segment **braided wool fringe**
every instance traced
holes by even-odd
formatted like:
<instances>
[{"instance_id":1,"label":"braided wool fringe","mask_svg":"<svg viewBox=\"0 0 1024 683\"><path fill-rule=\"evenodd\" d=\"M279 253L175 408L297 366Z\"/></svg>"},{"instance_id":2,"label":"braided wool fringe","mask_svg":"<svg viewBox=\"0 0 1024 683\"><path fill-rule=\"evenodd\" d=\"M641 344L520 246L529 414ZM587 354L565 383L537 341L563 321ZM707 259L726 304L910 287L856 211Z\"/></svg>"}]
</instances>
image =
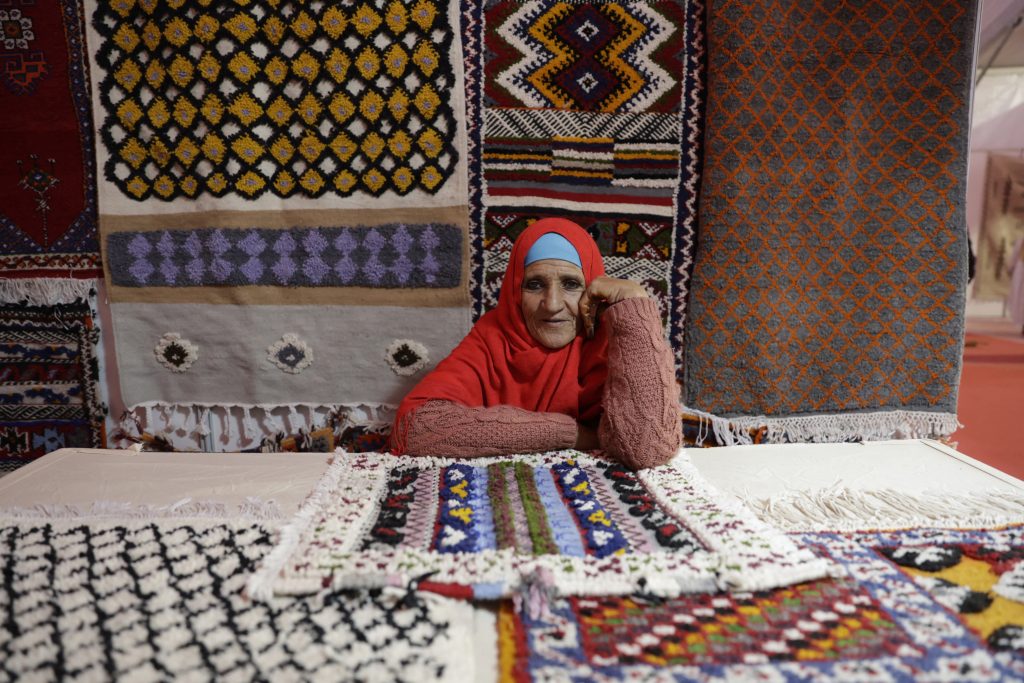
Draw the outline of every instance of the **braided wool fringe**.
<instances>
[{"instance_id":1,"label":"braided wool fringe","mask_svg":"<svg viewBox=\"0 0 1024 683\"><path fill-rule=\"evenodd\" d=\"M51 278L0 278L0 303L24 303L37 306L45 306L88 301L91 295L95 294L97 287L97 281L93 279Z\"/></svg>"},{"instance_id":2,"label":"braided wool fringe","mask_svg":"<svg viewBox=\"0 0 1024 683\"><path fill-rule=\"evenodd\" d=\"M950 435L961 426L955 414L921 411L906 411L902 410L867 413L828 414L796 417L773 418L762 416L745 416L724 418L690 408L684 408L685 412L695 415L710 423L711 430L720 445L727 446L753 444L750 431L765 428L764 443L826 443L881 440L900 438L931 438Z\"/></svg>"},{"instance_id":3,"label":"braided wool fringe","mask_svg":"<svg viewBox=\"0 0 1024 683\"><path fill-rule=\"evenodd\" d=\"M1024 495L1002 491L988 491L965 494L940 493L908 494L889 489L859 491L840 486L805 492L788 492L766 498L737 497L763 521L785 531L846 531L855 530L921 528L982 529L1024 523Z\"/></svg>"},{"instance_id":4,"label":"braided wool fringe","mask_svg":"<svg viewBox=\"0 0 1024 683\"><path fill-rule=\"evenodd\" d=\"M222 432L230 438L234 436L236 417L240 428L240 435L246 442L255 442L264 437L279 433L294 434L300 429L309 430L316 427L315 420L335 412L345 412L346 424L373 427L391 424L396 406L388 404L306 404L300 403L276 405L248 404L222 404L202 403L180 404L151 401L132 406L122 418L120 426L127 434L134 431L133 415L142 419L144 431L167 438L176 447L187 450L194 445L187 443L188 436L206 437L210 434L211 417L220 422Z\"/></svg>"}]
</instances>

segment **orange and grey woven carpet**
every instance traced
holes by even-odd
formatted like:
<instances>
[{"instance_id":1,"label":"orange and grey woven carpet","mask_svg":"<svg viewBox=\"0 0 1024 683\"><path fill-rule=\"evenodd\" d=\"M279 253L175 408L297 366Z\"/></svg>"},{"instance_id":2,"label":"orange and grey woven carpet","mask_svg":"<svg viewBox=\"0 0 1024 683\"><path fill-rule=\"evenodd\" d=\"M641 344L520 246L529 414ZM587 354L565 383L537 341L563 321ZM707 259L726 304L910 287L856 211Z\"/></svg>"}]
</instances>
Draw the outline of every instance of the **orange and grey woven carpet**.
<instances>
[{"instance_id":1,"label":"orange and grey woven carpet","mask_svg":"<svg viewBox=\"0 0 1024 683\"><path fill-rule=\"evenodd\" d=\"M685 347L685 405L747 427L761 422L775 439L830 440L949 434L954 428L964 320L967 249L964 210L975 5L952 0L817 3L770 0L756 3L729 1L713 3L708 10L709 60L704 181Z\"/></svg>"}]
</instances>

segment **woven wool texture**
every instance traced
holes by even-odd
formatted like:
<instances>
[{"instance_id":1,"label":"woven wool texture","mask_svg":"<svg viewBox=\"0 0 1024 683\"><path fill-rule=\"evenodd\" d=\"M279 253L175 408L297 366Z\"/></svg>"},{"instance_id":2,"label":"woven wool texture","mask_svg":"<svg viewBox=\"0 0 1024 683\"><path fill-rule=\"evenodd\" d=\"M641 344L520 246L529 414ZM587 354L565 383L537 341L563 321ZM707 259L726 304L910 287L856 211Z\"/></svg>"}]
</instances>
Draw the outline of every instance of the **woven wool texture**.
<instances>
[{"instance_id":1,"label":"woven wool texture","mask_svg":"<svg viewBox=\"0 0 1024 683\"><path fill-rule=\"evenodd\" d=\"M463 84L456 6L446 0L374 1L349 5L230 0L196 3L164 1L112 4L87 0L94 112L98 139L100 229L123 399L151 432L167 434L181 446L214 450L249 448L270 433L312 427L300 415L350 405L394 404L465 335L470 326L467 185Z\"/></svg>"},{"instance_id":2,"label":"woven wool texture","mask_svg":"<svg viewBox=\"0 0 1024 683\"><path fill-rule=\"evenodd\" d=\"M455 680L468 669L456 655L469 639L470 608L450 601L422 600L404 605L378 591L322 594L311 598L256 602L241 595L246 575L271 547L271 534L259 526L168 523L19 523L0 527L0 565L6 578L0 596L5 619L0 624L0 676L7 680L121 680L154 681L188 678L198 680L369 680L392 681Z\"/></svg>"},{"instance_id":3,"label":"woven wool texture","mask_svg":"<svg viewBox=\"0 0 1024 683\"><path fill-rule=\"evenodd\" d=\"M529 224L541 217L566 217L585 227L598 243L609 275L641 281L656 300L679 350L696 222L696 193L699 180L704 88L703 3L698 0L659 0L652 2L559 2L532 0L525 2L464 3L466 69L473 231L483 249L473 252L473 296L476 315L494 306L512 243Z\"/></svg>"},{"instance_id":4,"label":"woven wool texture","mask_svg":"<svg viewBox=\"0 0 1024 683\"><path fill-rule=\"evenodd\" d=\"M499 663L502 680L526 681L578 676L595 681L638 680L649 676L668 681L717 680L902 680L1017 681L1024 675L1024 601L1019 585L1024 540L1020 526L997 531L944 531L924 530L863 534L807 534L796 537L842 565L850 575L767 591L725 595L685 595L661 603L620 597L578 597L557 601L548 615L540 618L505 607L499 618Z\"/></svg>"},{"instance_id":5,"label":"woven wool texture","mask_svg":"<svg viewBox=\"0 0 1024 683\"><path fill-rule=\"evenodd\" d=\"M76 0L62 0L48 3L6 3L0 11L0 107L4 113L0 120L0 185L4 199L0 215L0 277L46 276L95 276L99 271L99 244L97 238L96 177L81 6Z\"/></svg>"},{"instance_id":6,"label":"woven wool texture","mask_svg":"<svg viewBox=\"0 0 1024 683\"><path fill-rule=\"evenodd\" d=\"M94 325L91 307L85 302L47 306L0 304L0 413L0 472L13 470L48 452L66 447L104 447L104 420L106 409L100 396L97 350L99 331Z\"/></svg>"},{"instance_id":7,"label":"woven wool texture","mask_svg":"<svg viewBox=\"0 0 1024 683\"><path fill-rule=\"evenodd\" d=\"M667 465L639 472L571 450L552 453L462 461L341 452L292 523L281 532L281 542L249 584L253 594L312 592L324 586L343 588L404 584L418 578L422 589L485 600L506 596L528 585L566 595L607 595L646 592L666 594L777 586L824 576L830 567L707 486L683 455Z\"/></svg>"},{"instance_id":8,"label":"woven wool texture","mask_svg":"<svg viewBox=\"0 0 1024 683\"><path fill-rule=\"evenodd\" d=\"M817 2L717 2L710 7L706 160L701 201L701 229L693 275L685 354L685 405L719 416L766 416L767 420L827 415L798 434L799 439L844 439L904 433L941 434L953 431L962 341L966 275L965 184L975 5L951 0L816 3ZM923 413L910 420L842 421L844 414L871 413Z\"/></svg>"}]
</instances>

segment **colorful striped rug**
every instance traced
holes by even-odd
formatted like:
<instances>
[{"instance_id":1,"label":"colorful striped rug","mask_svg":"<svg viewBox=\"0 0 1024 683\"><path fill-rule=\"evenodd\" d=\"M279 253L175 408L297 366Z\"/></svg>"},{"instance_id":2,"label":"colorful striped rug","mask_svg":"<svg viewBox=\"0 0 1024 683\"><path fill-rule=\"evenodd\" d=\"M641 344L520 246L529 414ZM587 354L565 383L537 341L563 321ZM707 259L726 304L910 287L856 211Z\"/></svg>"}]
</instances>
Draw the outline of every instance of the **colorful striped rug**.
<instances>
[{"instance_id":1,"label":"colorful striped rug","mask_svg":"<svg viewBox=\"0 0 1024 683\"><path fill-rule=\"evenodd\" d=\"M763 589L823 577L830 567L706 484L684 454L664 466L638 472L574 450L540 454L459 460L341 452L291 524L281 530L281 540L248 585L253 595L315 592L325 587L344 588L415 584L424 589L467 598L494 599L533 589L556 595L612 595L638 592L670 596L686 592Z\"/></svg>"}]
</instances>

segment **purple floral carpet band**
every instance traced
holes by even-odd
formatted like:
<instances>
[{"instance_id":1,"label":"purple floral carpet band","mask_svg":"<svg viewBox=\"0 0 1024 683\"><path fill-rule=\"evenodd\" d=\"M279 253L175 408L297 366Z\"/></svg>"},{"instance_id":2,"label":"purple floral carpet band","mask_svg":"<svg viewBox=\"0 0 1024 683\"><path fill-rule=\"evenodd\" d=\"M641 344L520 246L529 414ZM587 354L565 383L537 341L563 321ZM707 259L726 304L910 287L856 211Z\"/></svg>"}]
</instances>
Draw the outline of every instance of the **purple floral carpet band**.
<instances>
[{"instance_id":1,"label":"purple floral carpet band","mask_svg":"<svg viewBox=\"0 0 1024 683\"><path fill-rule=\"evenodd\" d=\"M263 285L270 286L349 287L355 286L384 288L415 287L447 288L459 285L463 258L461 229L453 225L416 225L393 224L373 227L343 228L336 227L296 228L285 230L257 229L202 229L179 231L118 232L106 236L107 256L113 284L126 287L186 287Z\"/></svg>"}]
</instances>

